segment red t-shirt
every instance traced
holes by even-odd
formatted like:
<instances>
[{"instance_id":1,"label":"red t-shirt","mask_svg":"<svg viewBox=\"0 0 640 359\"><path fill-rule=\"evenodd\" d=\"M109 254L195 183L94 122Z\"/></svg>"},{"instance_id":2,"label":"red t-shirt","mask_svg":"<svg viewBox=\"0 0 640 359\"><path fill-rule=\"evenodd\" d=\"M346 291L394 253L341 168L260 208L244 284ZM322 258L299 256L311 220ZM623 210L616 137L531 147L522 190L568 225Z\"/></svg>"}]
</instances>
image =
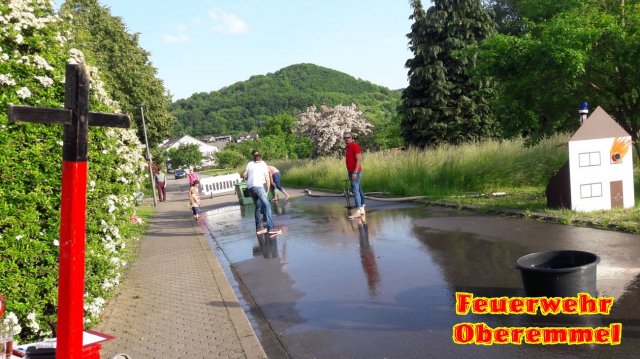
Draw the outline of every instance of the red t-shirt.
<instances>
[{"instance_id":1,"label":"red t-shirt","mask_svg":"<svg viewBox=\"0 0 640 359\"><path fill-rule=\"evenodd\" d=\"M355 168L357 163L356 154L360 154L361 152L360 146L353 141L346 146L346 165L348 172L363 171L361 166L357 169Z\"/></svg>"}]
</instances>

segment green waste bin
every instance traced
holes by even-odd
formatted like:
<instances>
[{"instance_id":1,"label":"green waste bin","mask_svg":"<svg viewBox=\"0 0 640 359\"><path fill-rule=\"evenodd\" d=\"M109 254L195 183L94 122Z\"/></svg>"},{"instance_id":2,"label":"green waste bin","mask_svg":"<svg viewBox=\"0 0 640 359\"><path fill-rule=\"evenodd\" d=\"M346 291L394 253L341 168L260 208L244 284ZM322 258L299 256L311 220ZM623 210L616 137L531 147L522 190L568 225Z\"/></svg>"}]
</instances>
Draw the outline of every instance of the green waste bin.
<instances>
[{"instance_id":1,"label":"green waste bin","mask_svg":"<svg viewBox=\"0 0 640 359\"><path fill-rule=\"evenodd\" d=\"M248 188L247 187L247 183L245 182L239 182L235 184L235 190L239 200L239 205L244 205L253 204L253 201L251 197L247 192Z\"/></svg>"},{"instance_id":2,"label":"green waste bin","mask_svg":"<svg viewBox=\"0 0 640 359\"><path fill-rule=\"evenodd\" d=\"M251 196L248 192L247 183L245 182L239 182L235 184L235 190L239 200L239 204L241 205L245 205L254 204L253 200ZM273 196L272 192L268 193L268 198L270 201L273 197Z\"/></svg>"}]
</instances>

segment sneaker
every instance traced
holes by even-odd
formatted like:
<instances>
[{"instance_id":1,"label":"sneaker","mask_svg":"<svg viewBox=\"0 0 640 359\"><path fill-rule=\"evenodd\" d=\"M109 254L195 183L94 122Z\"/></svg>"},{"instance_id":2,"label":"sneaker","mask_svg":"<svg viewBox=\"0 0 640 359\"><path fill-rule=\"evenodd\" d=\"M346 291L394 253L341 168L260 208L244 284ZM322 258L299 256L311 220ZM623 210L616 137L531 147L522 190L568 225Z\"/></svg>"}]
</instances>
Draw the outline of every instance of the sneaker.
<instances>
[{"instance_id":1,"label":"sneaker","mask_svg":"<svg viewBox=\"0 0 640 359\"><path fill-rule=\"evenodd\" d=\"M269 234L274 235L281 234L282 232L281 230L277 228L273 228L268 231Z\"/></svg>"},{"instance_id":2,"label":"sneaker","mask_svg":"<svg viewBox=\"0 0 640 359\"><path fill-rule=\"evenodd\" d=\"M365 210L364 205L363 206L359 208L361 214L363 215L365 214Z\"/></svg>"},{"instance_id":3,"label":"sneaker","mask_svg":"<svg viewBox=\"0 0 640 359\"><path fill-rule=\"evenodd\" d=\"M267 229L266 228L262 228L260 229L256 232L259 236L260 235L267 233Z\"/></svg>"}]
</instances>

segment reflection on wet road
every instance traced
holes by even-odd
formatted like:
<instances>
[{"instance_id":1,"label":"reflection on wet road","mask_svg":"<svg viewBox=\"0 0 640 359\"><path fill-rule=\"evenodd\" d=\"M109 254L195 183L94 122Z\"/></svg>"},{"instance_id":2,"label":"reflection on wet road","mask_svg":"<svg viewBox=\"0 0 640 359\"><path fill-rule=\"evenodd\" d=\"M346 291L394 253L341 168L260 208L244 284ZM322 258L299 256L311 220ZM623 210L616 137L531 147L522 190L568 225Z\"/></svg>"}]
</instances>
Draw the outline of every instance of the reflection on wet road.
<instances>
[{"instance_id":1,"label":"reflection on wet road","mask_svg":"<svg viewBox=\"0 0 640 359\"><path fill-rule=\"evenodd\" d=\"M366 219L349 220L341 198L307 198L274 204L274 222L284 230L280 236L254 235L253 206L235 206L206 212L206 224L211 236L210 242L222 264L232 268L226 273L237 283L237 295L243 298L267 354L273 358L287 355L296 358L369 358L528 357L637 357L640 353L640 284L638 262L640 245L639 236L517 219L405 204L368 202ZM623 340L620 346L515 345L465 346L453 344L451 335L453 325L463 322L483 322L490 326L539 326L538 318L521 316L473 315L459 316L455 314L455 292L470 292L477 296L523 296L519 273L514 267L515 260L524 254L550 249L576 249L594 252L603 259L598 267L598 293L616 298L612 315L582 323L587 326L623 322ZM546 326L559 324L545 320Z\"/></svg>"}]
</instances>

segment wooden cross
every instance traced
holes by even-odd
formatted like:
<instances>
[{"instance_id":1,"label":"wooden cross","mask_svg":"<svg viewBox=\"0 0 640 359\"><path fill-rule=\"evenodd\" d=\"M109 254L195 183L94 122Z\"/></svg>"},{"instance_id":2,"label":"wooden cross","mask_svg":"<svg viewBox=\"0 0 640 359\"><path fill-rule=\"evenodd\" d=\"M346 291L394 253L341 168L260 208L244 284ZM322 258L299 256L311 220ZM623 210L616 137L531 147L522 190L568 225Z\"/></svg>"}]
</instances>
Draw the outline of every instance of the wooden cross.
<instances>
[{"instance_id":1,"label":"wooden cross","mask_svg":"<svg viewBox=\"0 0 640 359\"><path fill-rule=\"evenodd\" d=\"M89 75L83 65L68 64L66 68L65 96L64 109L42 108L8 105L8 119L13 122L32 122L48 124L61 123L64 127L61 205L60 215L59 268L57 340L56 358L82 358L82 344L84 317L85 245L86 235L86 202L88 126L102 126L128 128L131 122L128 115L88 112L89 92Z\"/></svg>"}]
</instances>

